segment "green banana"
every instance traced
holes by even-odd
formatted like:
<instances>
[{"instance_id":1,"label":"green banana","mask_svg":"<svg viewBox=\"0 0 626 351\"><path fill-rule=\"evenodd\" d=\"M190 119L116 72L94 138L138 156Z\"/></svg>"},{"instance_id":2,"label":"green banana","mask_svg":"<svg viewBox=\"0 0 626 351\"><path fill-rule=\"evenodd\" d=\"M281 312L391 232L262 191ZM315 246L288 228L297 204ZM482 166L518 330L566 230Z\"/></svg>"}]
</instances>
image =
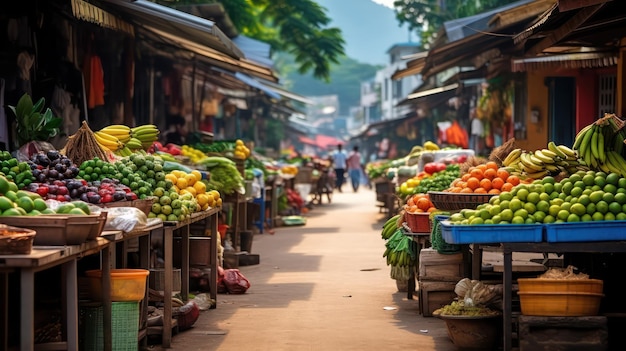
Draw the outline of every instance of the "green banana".
<instances>
[{"instance_id":1,"label":"green banana","mask_svg":"<svg viewBox=\"0 0 626 351\"><path fill-rule=\"evenodd\" d=\"M603 163L606 161L605 148L605 137L603 132L602 131L598 133L598 137L596 149L598 150L598 158L601 163ZM603 129L605 128L600 128Z\"/></svg>"},{"instance_id":2,"label":"green banana","mask_svg":"<svg viewBox=\"0 0 626 351\"><path fill-rule=\"evenodd\" d=\"M580 150L581 145L584 138L587 132L592 128L593 124L589 124L580 130L577 134L572 148L575 150Z\"/></svg>"},{"instance_id":3,"label":"green banana","mask_svg":"<svg viewBox=\"0 0 626 351\"><path fill-rule=\"evenodd\" d=\"M593 157L597 160L599 159L598 140L600 132L599 133L599 128L596 127L591 137L590 145L591 149L591 153Z\"/></svg>"}]
</instances>

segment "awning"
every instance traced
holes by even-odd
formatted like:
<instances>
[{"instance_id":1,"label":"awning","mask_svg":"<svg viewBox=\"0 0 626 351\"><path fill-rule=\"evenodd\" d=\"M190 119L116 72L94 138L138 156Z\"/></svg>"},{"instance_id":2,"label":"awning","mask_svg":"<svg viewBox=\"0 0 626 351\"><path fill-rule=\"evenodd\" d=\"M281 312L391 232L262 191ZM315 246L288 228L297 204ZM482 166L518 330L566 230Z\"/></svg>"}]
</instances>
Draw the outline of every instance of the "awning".
<instances>
[{"instance_id":1,"label":"awning","mask_svg":"<svg viewBox=\"0 0 626 351\"><path fill-rule=\"evenodd\" d=\"M72 13L77 19L96 24L103 27L115 30L119 30L134 36L134 28L131 24L108 12L94 5L81 0L72 0L71 3Z\"/></svg>"},{"instance_id":2,"label":"awning","mask_svg":"<svg viewBox=\"0 0 626 351\"><path fill-rule=\"evenodd\" d=\"M283 97L294 101L309 105L313 105L314 103L313 101L307 98L302 96L286 90L274 84L265 83L261 82L263 85L274 91Z\"/></svg>"},{"instance_id":3,"label":"awning","mask_svg":"<svg viewBox=\"0 0 626 351\"><path fill-rule=\"evenodd\" d=\"M422 53L422 55L406 63L406 68L398 70L392 74L391 79L394 80L398 80L408 76L421 74L426 62L427 52Z\"/></svg>"},{"instance_id":4,"label":"awning","mask_svg":"<svg viewBox=\"0 0 626 351\"><path fill-rule=\"evenodd\" d=\"M458 82L444 86L421 91L418 91L408 95L406 98L399 102L396 106L408 105L409 104L429 103L430 106L434 106L439 104L444 101L456 95L456 90L459 86Z\"/></svg>"},{"instance_id":5,"label":"awning","mask_svg":"<svg viewBox=\"0 0 626 351\"><path fill-rule=\"evenodd\" d=\"M248 85L257 89L265 93L269 97L275 99L280 99L280 95L275 91L267 87L261 83L257 80L240 72L236 72L235 77Z\"/></svg>"},{"instance_id":6,"label":"awning","mask_svg":"<svg viewBox=\"0 0 626 351\"><path fill-rule=\"evenodd\" d=\"M408 95L407 98L408 100L417 99L423 97L448 91L458 88L459 84L458 83L454 83L449 85L448 85L431 89L414 93Z\"/></svg>"},{"instance_id":7,"label":"awning","mask_svg":"<svg viewBox=\"0 0 626 351\"><path fill-rule=\"evenodd\" d=\"M216 26L214 22L177 10L145 0L135 0L131 2L115 0L96 0L102 5L104 9L115 13L139 26L148 26L153 28L157 28L161 31L216 50L224 54L234 58L240 58L244 56L240 49L236 47L228 37Z\"/></svg>"},{"instance_id":8,"label":"awning","mask_svg":"<svg viewBox=\"0 0 626 351\"><path fill-rule=\"evenodd\" d=\"M567 69L590 68L616 66L619 60L617 53L573 53L550 56L543 56L511 60L511 70L515 72L539 70L544 69Z\"/></svg>"},{"instance_id":9,"label":"awning","mask_svg":"<svg viewBox=\"0 0 626 351\"><path fill-rule=\"evenodd\" d=\"M298 139L301 143L310 145L317 146L316 141L308 137L304 136L299 136Z\"/></svg>"}]
</instances>

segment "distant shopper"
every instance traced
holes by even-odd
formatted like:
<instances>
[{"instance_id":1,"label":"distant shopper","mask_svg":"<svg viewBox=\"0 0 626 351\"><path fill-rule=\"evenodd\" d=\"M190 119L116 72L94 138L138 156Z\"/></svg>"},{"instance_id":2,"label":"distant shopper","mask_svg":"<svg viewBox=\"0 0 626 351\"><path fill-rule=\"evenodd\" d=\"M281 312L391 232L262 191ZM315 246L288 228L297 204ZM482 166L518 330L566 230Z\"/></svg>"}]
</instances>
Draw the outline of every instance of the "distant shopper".
<instances>
[{"instance_id":1,"label":"distant shopper","mask_svg":"<svg viewBox=\"0 0 626 351\"><path fill-rule=\"evenodd\" d=\"M347 155L342 148L342 144L337 144L337 150L332 154L333 159L334 169L336 178L336 182L335 186L338 191L342 193L342 186L345 181L345 172L347 165Z\"/></svg>"},{"instance_id":2,"label":"distant shopper","mask_svg":"<svg viewBox=\"0 0 626 351\"><path fill-rule=\"evenodd\" d=\"M354 146L353 149L348 156L347 161L347 166L348 172L351 182L352 187L354 192L357 192L361 181L361 157L358 146Z\"/></svg>"},{"instance_id":3,"label":"distant shopper","mask_svg":"<svg viewBox=\"0 0 626 351\"><path fill-rule=\"evenodd\" d=\"M183 145L185 142L185 138L187 137L188 131L186 127L186 121L184 117L180 115L171 115L168 120L168 129L165 136L165 145L170 143L178 145Z\"/></svg>"}]
</instances>

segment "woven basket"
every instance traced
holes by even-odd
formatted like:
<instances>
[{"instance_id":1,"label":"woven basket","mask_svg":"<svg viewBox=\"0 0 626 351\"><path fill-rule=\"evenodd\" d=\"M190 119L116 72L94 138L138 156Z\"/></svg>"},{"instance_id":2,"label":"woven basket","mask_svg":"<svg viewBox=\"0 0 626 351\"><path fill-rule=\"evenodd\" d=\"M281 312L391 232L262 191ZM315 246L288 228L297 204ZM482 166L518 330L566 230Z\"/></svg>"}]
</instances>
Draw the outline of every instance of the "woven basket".
<instances>
[{"instance_id":1,"label":"woven basket","mask_svg":"<svg viewBox=\"0 0 626 351\"><path fill-rule=\"evenodd\" d=\"M488 203L489 201L495 194L483 194L463 193L437 192L429 191L428 193L430 200L438 210L451 210L474 209L481 204Z\"/></svg>"},{"instance_id":2,"label":"woven basket","mask_svg":"<svg viewBox=\"0 0 626 351\"><path fill-rule=\"evenodd\" d=\"M0 255L25 254L30 254L31 252L36 231L29 229L10 226L0 224Z\"/></svg>"}]
</instances>

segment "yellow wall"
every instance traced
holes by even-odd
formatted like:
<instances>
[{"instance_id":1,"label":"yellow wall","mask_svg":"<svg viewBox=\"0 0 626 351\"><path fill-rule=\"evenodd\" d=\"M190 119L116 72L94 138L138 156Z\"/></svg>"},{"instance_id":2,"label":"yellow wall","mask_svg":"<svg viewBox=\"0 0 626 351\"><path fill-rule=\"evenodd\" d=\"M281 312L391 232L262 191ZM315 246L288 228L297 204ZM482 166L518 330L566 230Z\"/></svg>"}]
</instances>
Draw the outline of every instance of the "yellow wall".
<instances>
[{"instance_id":1,"label":"yellow wall","mask_svg":"<svg viewBox=\"0 0 626 351\"><path fill-rule=\"evenodd\" d=\"M549 72L543 71L527 72L527 90L526 123L527 131L525 140L516 139L516 145L522 149L531 150L546 148L548 141L548 88L544 83L545 76ZM531 110L538 109L540 118L538 123L531 123Z\"/></svg>"}]
</instances>

